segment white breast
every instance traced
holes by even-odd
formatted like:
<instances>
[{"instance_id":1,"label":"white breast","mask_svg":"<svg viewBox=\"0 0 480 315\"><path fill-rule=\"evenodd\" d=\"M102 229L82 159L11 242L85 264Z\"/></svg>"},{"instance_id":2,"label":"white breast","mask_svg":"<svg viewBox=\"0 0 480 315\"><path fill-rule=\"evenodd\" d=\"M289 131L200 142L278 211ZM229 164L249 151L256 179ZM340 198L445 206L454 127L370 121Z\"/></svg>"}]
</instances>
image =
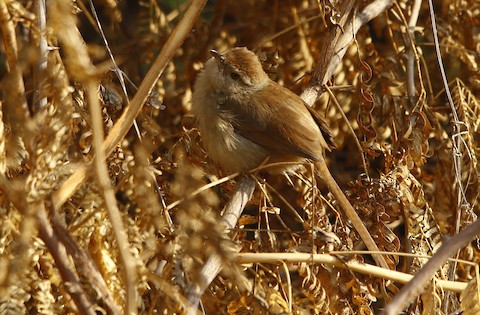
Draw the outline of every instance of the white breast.
<instances>
[{"instance_id":1,"label":"white breast","mask_svg":"<svg viewBox=\"0 0 480 315\"><path fill-rule=\"evenodd\" d=\"M220 115L217 102L218 96L218 92L217 88L210 78L214 78L220 75L216 67L208 67L209 60L206 65L206 70L199 74L194 87L194 91L192 97L192 112L196 118L202 135L202 140L209 156L223 168L229 171L236 172L247 171L254 168L259 165L267 158L268 154L266 151L256 144L236 133L230 121Z\"/></svg>"}]
</instances>

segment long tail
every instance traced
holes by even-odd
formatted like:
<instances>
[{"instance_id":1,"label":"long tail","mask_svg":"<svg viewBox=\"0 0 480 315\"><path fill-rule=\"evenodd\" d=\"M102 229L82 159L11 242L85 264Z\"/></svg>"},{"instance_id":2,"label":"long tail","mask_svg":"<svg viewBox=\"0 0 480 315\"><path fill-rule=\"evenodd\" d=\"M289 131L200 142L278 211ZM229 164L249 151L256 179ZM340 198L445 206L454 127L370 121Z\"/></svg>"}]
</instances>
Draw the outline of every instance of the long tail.
<instances>
[{"instance_id":1,"label":"long tail","mask_svg":"<svg viewBox=\"0 0 480 315\"><path fill-rule=\"evenodd\" d=\"M335 197L358 233L368 249L379 267L390 269L384 258L381 254L378 254L379 250L371 235L341 189L331 174L324 159L321 160L314 163L317 176L325 183L330 191Z\"/></svg>"}]
</instances>

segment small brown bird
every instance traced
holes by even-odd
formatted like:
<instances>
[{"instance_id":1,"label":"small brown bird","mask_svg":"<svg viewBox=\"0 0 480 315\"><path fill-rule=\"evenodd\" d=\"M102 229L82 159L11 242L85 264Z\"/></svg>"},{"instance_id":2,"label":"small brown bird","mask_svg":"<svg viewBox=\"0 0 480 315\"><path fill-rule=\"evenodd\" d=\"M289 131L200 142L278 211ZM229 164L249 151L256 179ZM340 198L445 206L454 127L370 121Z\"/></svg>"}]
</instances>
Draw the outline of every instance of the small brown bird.
<instances>
[{"instance_id":1,"label":"small brown bird","mask_svg":"<svg viewBox=\"0 0 480 315\"><path fill-rule=\"evenodd\" d=\"M375 259L378 265L388 269L385 259L378 253L378 248L362 221L330 173L323 157L324 151L334 146L332 135L323 118L314 111L297 95L269 79L256 55L245 48L233 48L222 54L211 50L212 58L207 61L195 84L192 99L192 111L196 118L202 133L202 140L209 155L224 169L233 172L244 172L255 168L268 159L268 163L281 162L303 162L307 160L315 162L316 173L327 185L329 189L335 196ZM269 170L271 172L282 172L292 170L292 164Z\"/></svg>"},{"instance_id":2,"label":"small brown bird","mask_svg":"<svg viewBox=\"0 0 480 315\"><path fill-rule=\"evenodd\" d=\"M268 163L283 162L303 162L308 159L314 161L321 159L325 150L334 146L332 135L323 118L312 109L297 95L270 79L263 69L259 60L253 52L245 48L233 48L222 54L212 50L212 58L207 61L195 84L192 100L192 112L196 117L202 133L202 139L208 153L223 169L234 172L248 171L258 166L268 158ZM276 172L293 169L291 165L272 170Z\"/></svg>"}]
</instances>

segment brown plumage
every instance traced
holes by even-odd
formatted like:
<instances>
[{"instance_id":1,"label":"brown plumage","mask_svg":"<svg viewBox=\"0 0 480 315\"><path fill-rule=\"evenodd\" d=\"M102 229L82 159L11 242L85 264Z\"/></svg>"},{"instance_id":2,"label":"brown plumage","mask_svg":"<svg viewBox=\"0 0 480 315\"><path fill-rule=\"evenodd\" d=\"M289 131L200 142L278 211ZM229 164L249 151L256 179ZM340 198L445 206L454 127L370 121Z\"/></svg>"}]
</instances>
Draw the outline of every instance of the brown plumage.
<instances>
[{"instance_id":1,"label":"brown plumage","mask_svg":"<svg viewBox=\"0 0 480 315\"><path fill-rule=\"evenodd\" d=\"M194 88L192 111L197 118L207 152L221 167L230 171L247 171L258 166L269 157L269 162L286 162L295 161L302 162L306 159L316 161L322 158L324 150L334 146L332 135L323 118L305 104L301 98L289 90L272 81L263 70L260 62L255 54L245 48L233 48L222 54L212 50L213 57L205 65L204 71L199 75ZM274 170L277 172L287 170L292 166Z\"/></svg>"}]
</instances>

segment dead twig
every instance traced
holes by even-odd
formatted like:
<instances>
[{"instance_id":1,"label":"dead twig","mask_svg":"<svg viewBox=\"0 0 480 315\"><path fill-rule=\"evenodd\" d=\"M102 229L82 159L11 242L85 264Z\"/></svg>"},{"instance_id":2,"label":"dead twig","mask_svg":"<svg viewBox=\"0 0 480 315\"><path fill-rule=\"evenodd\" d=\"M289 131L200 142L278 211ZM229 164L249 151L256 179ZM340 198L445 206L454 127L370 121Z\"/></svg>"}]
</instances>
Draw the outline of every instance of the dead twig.
<instances>
[{"instance_id":1,"label":"dead twig","mask_svg":"<svg viewBox=\"0 0 480 315\"><path fill-rule=\"evenodd\" d=\"M226 207L224 214L223 212L221 223L225 225L230 230L234 228L244 208L252 196L255 186L255 181L247 175L243 177L237 186L237 188ZM223 267L223 263L221 258L219 255L213 254L209 258L203 267L200 275L201 283L197 283L190 291L188 297L190 304L187 310L187 314L191 315L195 314L201 297L210 284L216 277Z\"/></svg>"},{"instance_id":2,"label":"dead twig","mask_svg":"<svg viewBox=\"0 0 480 315\"><path fill-rule=\"evenodd\" d=\"M53 10L51 20L65 26L66 30L57 31L56 35L64 47L65 55L70 59L69 66L76 71L72 75L84 85L89 107L93 138L93 147L95 152L94 163L96 174L96 179L98 183L105 202L114 235L119 251L120 262L123 266L124 282L126 293L126 299L125 314L137 314L137 287L136 262L131 253L126 231L123 224L122 217L118 208L114 192L108 174L108 170L106 164L106 153L102 146L104 138L102 113L97 91L98 83L95 77L95 70L88 54L86 45L77 43L85 43L77 30L75 18L71 14L71 9L68 3L58 3L58 6Z\"/></svg>"},{"instance_id":3,"label":"dead twig","mask_svg":"<svg viewBox=\"0 0 480 315\"><path fill-rule=\"evenodd\" d=\"M126 292L126 305L125 314L137 314L137 281L136 262L130 251L130 245L127 237L127 233L123 224L122 215L119 210L116 199L108 173L105 153L102 149L102 144L104 139L102 115L98 97L96 91L98 86L94 80L90 80L87 84L86 88L90 110L93 135L93 142L95 153L94 165L97 174L96 178L99 184L108 211L109 217L119 250L123 268Z\"/></svg>"},{"instance_id":4,"label":"dead twig","mask_svg":"<svg viewBox=\"0 0 480 315\"><path fill-rule=\"evenodd\" d=\"M436 253L423 267L400 291L385 308L381 314L384 315L389 315L400 314L423 290L427 284L434 276L438 269L451 257L459 250L465 246L478 235L480 235L480 220L477 220L462 231L451 238L446 240L438 250Z\"/></svg>"},{"instance_id":5,"label":"dead twig","mask_svg":"<svg viewBox=\"0 0 480 315\"><path fill-rule=\"evenodd\" d=\"M47 68L48 46L46 36L46 7L45 0L35 0L35 9L37 17L37 22L39 33L39 44L38 49L39 59L37 63L37 67L35 69L36 73L35 84L34 105L36 110L40 109L47 105L47 97L42 93L44 93L43 89L45 77L45 72Z\"/></svg>"},{"instance_id":6,"label":"dead twig","mask_svg":"<svg viewBox=\"0 0 480 315\"><path fill-rule=\"evenodd\" d=\"M238 253L236 257L236 262L240 264L265 263L301 263L303 262L317 264L325 264L345 269L383 279L394 281L401 283L409 283L414 276L404 273L392 270L386 270L380 267L360 262L354 259L346 261L340 259L332 255L328 254L293 253ZM448 290L454 292L462 292L466 287L468 283L443 280L436 280L437 285L444 290ZM336 255L341 255L341 253L336 253Z\"/></svg>"},{"instance_id":7,"label":"dead twig","mask_svg":"<svg viewBox=\"0 0 480 315\"><path fill-rule=\"evenodd\" d=\"M355 17L344 26L342 31L339 26L331 29L329 37L326 42L330 44L321 47L320 55L324 57L318 62L309 85L300 96L308 105L312 105L317 99L321 93L324 85L328 82L334 71L342 59L349 45L352 41L360 28L386 10L393 4L393 0L377 0L367 5L361 12L356 12ZM347 17L347 13L352 9L354 0L342 4L344 14L339 23L341 26L343 19Z\"/></svg>"},{"instance_id":8,"label":"dead twig","mask_svg":"<svg viewBox=\"0 0 480 315\"><path fill-rule=\"evenodd\" d=\"M84 291L79 278L69 260L69 257L63 244L59 240L51 226L44 206L42 203L36 210L39 229L39 235L45 244L53 258L61 276L64 281L66 290L67 290L72 298L78 310L79 314L94 315L95 313L92 303Z\"/></svg>"},{"instance_id":9,"label":"dead twig","mask_svg":"<svg viewBox=\"0 0 480 315\"><path fill-rule=\"evenodd\" d=\"M60 222L60 219L56 212L52 210L50 214L50 221L55 234L65 248L68 253L72 258L74 264L79 273L90 279L89 283L100 293L99 296L104 302L111 314L118 315L122 314L120 306L115 302L114 298L105 281L88 252L79 247L78 243L73 238L70 231Z\"/></svg>"}]
</instances>

